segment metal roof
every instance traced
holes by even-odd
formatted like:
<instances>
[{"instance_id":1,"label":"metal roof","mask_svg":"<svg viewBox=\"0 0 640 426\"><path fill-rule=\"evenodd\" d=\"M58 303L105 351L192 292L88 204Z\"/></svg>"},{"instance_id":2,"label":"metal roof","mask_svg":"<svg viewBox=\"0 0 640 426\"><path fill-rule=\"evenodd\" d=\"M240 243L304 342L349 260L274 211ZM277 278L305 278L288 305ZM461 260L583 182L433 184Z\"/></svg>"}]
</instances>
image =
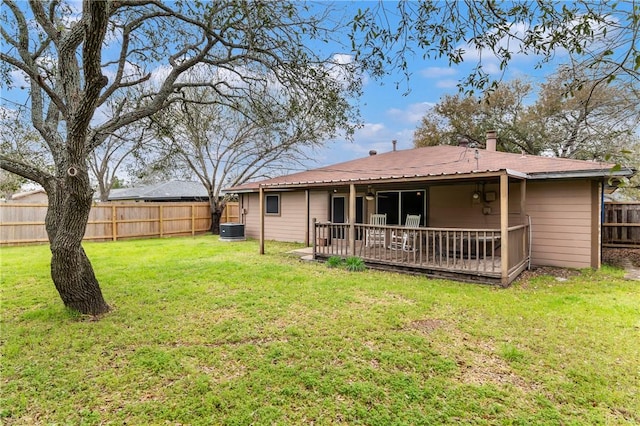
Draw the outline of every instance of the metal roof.
<instances>
[{"instance_id":1,"label":"metal roof","mask_svg":"<svg viewBox=\"0 0 640 426\"><path fill-rule=\"evenodd\" d=\"M472 178L482 175L495 175L506 173L512 176L527 179L581 178L615 176L631 176L636 172L630 169L612 172L613 164L609 163L508 153L458 146L441 145L437 146L394 151L336 164L315 169L250 183L226 189L225 192L253 192L261 188L288 188L355 183L368 183L397 180L420 180Z\"/></svg>"}]
</instances>

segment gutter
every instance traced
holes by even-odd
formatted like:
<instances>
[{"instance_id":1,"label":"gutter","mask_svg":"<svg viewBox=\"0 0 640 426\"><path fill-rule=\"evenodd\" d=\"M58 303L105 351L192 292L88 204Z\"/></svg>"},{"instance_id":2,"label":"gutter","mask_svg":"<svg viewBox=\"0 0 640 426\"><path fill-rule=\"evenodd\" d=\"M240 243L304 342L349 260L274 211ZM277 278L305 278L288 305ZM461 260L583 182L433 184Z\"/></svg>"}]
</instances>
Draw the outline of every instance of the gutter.
<instances>
[{"instance_id":1,"label":"gutter","mask_svg":"<svg viewBox=\"0 0 640 426\"><path fill-rule=\"evenodd\" d=\"M535 180L550 179L573 178L596 178L619 177L631 177L637 172L633 169L613 171L610 167L609 169L576 171L560 172L547 172L531 173L527 175L528 179Z\"/></svg>"},{"instance_id":2,"label":"gutter","mask_svg":"<svg viewBox=\"0 0 640 426\"><path fill-rule=\"evenodd\" d=\"M400 180L407 182L424 181L466 179L484 177L496 177L506 173L508 176L521 179L536 180L571 178L595 178L620 177L631 177L637 172L633 169L612 171L611 167L606 169L557 172L547 172L525 173L510 169L504 169L464 172L466 173L444 174L382 176L374 178L360 178L333 180L296 182L264 183L258 183L256 187L234 190L230 188L222 191L222 193L240 194L245 193L258 193L261 186L264 190L280 191L293 190L303 188L315 188L355 183L360 184L368 184L391 183Z\"/></svg>"}]
</instances>

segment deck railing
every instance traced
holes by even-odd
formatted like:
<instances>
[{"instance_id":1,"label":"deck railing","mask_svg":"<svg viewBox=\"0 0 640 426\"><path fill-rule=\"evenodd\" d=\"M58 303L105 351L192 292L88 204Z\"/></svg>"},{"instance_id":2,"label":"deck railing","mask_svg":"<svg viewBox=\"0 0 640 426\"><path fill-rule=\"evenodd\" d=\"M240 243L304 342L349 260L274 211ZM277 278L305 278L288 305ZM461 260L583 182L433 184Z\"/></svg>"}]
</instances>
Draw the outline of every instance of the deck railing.
<instances>
[{"instance_id":1,"label":"deck railing","mask_svg":"<svg viewBox=\"0 0 640 426\"><path fill-rule=\"evenodd\" d=\"M523 262L529 262L530 258L530 234L528 225L521 225L508 228L509 245L508 268L510 273L521 266Z\"/></svg>"},{"instance_id":2,"label":"deck railing","mask_svg":"<svg viewBox=\"0 0 640 426\"><path fill-rule=\"evenodd\" d=\"M408 228L400 226L385 226L362 224L355 224L355 243L352 248L349 239L350 225L342 223L315 223L314 255L321 257L338 256L358 256L368 262L434 270L450 271L496 278L501 275L503 239L500 229L423 228ZM509 272L516 270L529 260L529 225L519 225L508 228L509 247L508 266Z\"/></svg>"}]
</instances>

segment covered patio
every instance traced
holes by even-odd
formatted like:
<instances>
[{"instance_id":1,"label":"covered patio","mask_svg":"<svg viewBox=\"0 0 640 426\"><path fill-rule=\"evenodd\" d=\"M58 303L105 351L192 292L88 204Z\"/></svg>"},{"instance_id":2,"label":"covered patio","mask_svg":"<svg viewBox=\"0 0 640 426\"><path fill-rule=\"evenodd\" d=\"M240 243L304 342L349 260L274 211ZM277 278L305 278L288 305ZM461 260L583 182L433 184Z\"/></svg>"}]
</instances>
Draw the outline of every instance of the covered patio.
<instances>
[{"instance_id":1,"label":"covered patio","mask_svg":"<svg viewBox=\"0 0 640 426\"><path fill-rule=\"evenodd\" d=\"M314 258L322 260L334 256L346 257L355 256L362 258L369 267L423 274L430 276L453 278L466 281L508 285L530 264L530 226L528 217L525 213L526 191L526 179L515 171L502 170L461 175L435 176L384 180L335 183L330 187L323 185L330 198L329 222L309 217L310 225L308 245L312 247ZM449 202L434 194L429 201L430 188L444 188ZM474 197L484 198L491 194L491 203L470 207ZM371 223L372 215L392 218L384 224ZM466 205L461 214L451 215L452 205ZM260 187L260 200L271 191L269 187ZM405 217L412 217L418 221L412 226L406 226ZM485 185L493 190L473 192L473 188L485 188ZM387 198L397 192L400 196L390 202ZM472 226L459 226L465 222Z\"/></svg>"}]
</instances>

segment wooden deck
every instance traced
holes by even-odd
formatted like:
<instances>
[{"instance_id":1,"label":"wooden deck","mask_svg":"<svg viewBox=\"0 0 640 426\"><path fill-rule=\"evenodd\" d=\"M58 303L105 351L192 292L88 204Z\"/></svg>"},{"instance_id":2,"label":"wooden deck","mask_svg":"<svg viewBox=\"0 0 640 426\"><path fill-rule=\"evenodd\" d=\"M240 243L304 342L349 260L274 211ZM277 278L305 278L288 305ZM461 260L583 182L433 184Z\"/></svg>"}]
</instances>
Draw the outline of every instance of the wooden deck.
<instances>
[{"instance_id":1,"label":"wooden deck","mask_svg":"<svg viewBox=\"0 0 640 426\"><path fill-rule=\"evenodd\" d=\"M316 224L316 235L314 249L314 257L318 259L326 259L332 256L348 257L355 256L362 258L369 267L423 274L430 276L451 278L465 281L502 284L502 237L499 230L487 229L420 228L410 229L399 227L364 225L357 224L353 230L355 238L352 245L349 237L349 224ZM529 258L528 241L528 226L510 228L509 235L509 283L527 266Z\"/></svg>"}]
</instances>

